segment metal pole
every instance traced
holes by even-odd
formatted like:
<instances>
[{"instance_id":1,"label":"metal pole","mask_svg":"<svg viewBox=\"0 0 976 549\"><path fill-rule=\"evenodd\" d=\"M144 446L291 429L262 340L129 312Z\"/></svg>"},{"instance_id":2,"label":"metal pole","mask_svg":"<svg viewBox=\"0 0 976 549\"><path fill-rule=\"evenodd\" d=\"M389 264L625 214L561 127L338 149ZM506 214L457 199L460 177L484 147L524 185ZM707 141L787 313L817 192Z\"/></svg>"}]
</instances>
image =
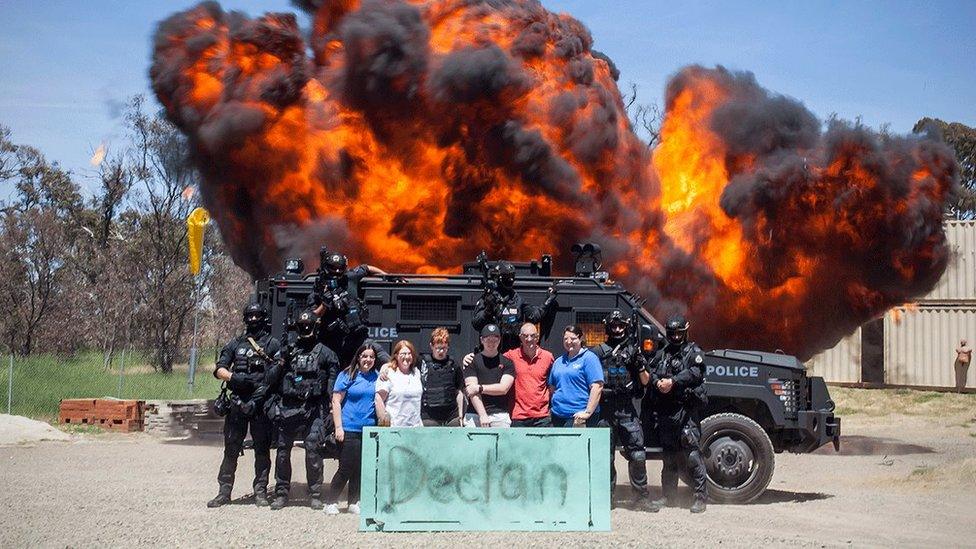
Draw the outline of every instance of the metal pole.
<instances>
[{"instance_id":1,"label":"metal pole","mask_svg":"<svg viewBox=\"0 0 976 549\"><path fill-rule=\"evenodd\" d=\"M197 362L198 328L199 306L198 302L199 294L199 275L194 278L194 290L193 294L194 314L192 344L190 354L188 381L188 386L189 394L192 396L194 388L194 379Z\"/></svg>"},{"instance_id":2,"label":"metal pole","mask_svg":"<svg viewBox=\"0 0 976 549\"><path fill-rule=\"evenodd\" d=\"M10 416L12 407L12 398L13 376L14 356L12 352L9 357L8 380L7 407L7 414Z\"/></svg>"},{"instance_id":3,"label":"metal pole","mask_svg":"<svg viewBox=\"0 0 976 549\"><path fill-rule=\"evenodd\" d=\"M120 362L117 398L122 399L123 380L124 366L126 349L124 346L121 353Z\"/></svg>"}]
</instances>

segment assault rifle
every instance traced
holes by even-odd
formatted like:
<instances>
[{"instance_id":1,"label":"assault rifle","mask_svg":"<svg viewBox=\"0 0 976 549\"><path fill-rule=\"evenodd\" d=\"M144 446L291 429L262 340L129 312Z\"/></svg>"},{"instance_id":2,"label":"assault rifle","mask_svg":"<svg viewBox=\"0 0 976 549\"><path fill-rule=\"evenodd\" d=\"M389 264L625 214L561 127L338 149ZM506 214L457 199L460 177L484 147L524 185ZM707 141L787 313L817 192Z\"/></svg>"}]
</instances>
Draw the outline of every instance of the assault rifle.
<instances>
[{"instance_id":1,"label":"assault rifle","mask_svg":"<svg viewBox=\"0 0 976 549\"><path fill-rule=\"evenodd\" d=\"M498 310L501 306L503 301L498 289L498 282L491 275L491 269L488 263L487 255L485 251L481 251L476 259L482 274L482 287L483 289L482 300L491 317L497 321L500 312Z\"/></svg>"}]
</instances>

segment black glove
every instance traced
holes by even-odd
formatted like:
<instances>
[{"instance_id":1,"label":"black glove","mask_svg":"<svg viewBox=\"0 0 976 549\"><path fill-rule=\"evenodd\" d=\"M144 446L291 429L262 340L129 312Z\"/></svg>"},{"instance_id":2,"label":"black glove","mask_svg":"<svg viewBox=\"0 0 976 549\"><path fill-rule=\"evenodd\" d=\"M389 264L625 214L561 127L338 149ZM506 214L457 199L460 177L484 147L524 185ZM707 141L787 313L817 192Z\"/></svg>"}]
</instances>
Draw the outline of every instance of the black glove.
<instances>
[{"instance_id":1,"label":"black glove","mask_svg":"<svg viewBox=\"0 0 976 549\"><path fill-rule=\"evenodd\" d=\"M638 353L633 359L627 362L627 368L633 373L638 374L643 371L647 371L647 361L645 357Z\"/></svg>"}]
</instances>

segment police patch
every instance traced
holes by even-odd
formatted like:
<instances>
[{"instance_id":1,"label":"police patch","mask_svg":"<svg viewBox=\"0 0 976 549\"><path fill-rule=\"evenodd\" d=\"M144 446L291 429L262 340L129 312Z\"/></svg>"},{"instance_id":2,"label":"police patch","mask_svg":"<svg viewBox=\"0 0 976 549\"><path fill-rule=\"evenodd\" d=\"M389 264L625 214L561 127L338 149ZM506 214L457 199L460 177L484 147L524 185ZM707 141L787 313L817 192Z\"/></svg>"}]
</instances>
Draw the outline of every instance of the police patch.
<instances>
[{"instance_id":1,"label":"police patch","mask_svg":"<svg viewBox=\"0 0 976 549\"><path fill-rule=\"evenodd\" d=\"M695 363L700 364L703 362L702 356L700 354L695 356Z\"/></svg>"}]
</instances>

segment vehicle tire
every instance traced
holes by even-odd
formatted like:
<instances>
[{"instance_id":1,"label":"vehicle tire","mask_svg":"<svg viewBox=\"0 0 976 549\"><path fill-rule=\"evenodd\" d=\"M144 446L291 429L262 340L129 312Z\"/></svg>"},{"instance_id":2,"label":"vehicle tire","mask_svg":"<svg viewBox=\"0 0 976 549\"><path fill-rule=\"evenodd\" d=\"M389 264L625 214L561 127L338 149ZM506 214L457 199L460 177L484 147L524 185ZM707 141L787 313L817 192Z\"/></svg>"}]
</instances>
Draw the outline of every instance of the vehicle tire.
<instances>
[{"instance_id":1,"label":"vehicle tire","mask_svg":"<svg viewBox=\"0 0 976 549\"><path fill-rule=\"evenodd\" d=\"M710 500L720 503L747 503L759 497L771 482L775 465L774 448L767 434L759 424L744 415L732 413L722 413L706 417L701 424L702 447L708 478L708 494ZM683 463L679 470L680 479L689 486L693 484L687 466Z\"/></svg>"}]
</instances>

